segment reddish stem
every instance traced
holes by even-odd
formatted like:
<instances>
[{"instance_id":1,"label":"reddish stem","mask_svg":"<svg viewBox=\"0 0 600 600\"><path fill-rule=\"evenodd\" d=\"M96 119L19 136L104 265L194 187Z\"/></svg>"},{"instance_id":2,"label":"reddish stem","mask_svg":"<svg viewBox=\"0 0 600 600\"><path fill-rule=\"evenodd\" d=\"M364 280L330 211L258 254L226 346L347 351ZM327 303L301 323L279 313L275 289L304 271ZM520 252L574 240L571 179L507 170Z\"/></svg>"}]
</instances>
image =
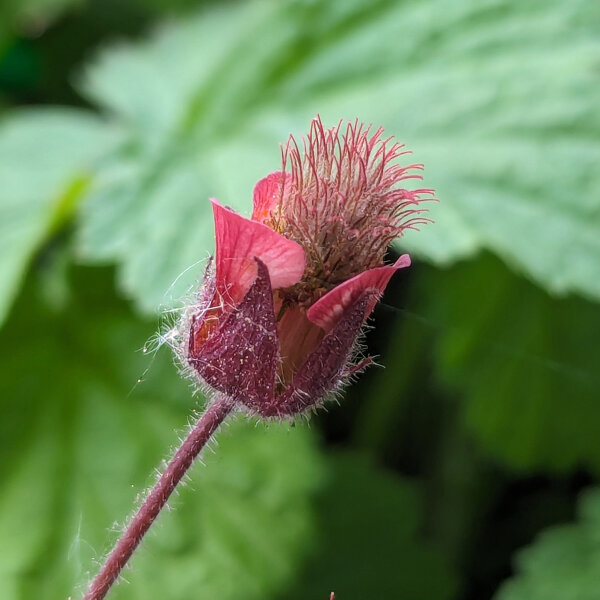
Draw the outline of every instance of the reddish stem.
<instances>
[{"instance_id":1,"label":"reddish stem","mask_svg":"<svg viewBox=\"0 0 600 600\"><path fill-rule=\"evenodd\" d=\"M117 542L100 571L90 585L83 600L102 600L106 595L142 539L180 481L209 439L233 408L232 400L220 395L199 419L188 436L179 448L121 537Z\"/></svg>"}]
</instances>

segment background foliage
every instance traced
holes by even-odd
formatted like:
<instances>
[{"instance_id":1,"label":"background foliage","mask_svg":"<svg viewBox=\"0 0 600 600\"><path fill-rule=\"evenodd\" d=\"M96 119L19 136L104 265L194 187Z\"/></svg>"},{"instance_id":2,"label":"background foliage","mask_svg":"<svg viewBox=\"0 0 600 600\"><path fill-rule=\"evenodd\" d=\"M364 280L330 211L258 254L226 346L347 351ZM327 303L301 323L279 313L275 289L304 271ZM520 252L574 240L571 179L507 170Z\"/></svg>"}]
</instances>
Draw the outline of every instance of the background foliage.
<instances>
[{"instance_id":1,"label":"background foliage","mask_svg":"<svg viewBox=\"0 0 600 600\"><path fill-rule=\"evenodd\" d=\"M279 167L279 145L290 133L302 134L316 112L328 123L357 118L380 125L411 148L441 202L429 206L435 224L399 239L397 251L408 250L417 259L410 271L397 276L378 309L367 343L387 369L371 369L337 406L305 426L257 426L241 417L220 433L215 454L208 452L140 552L114 598L324 599L332 589L340 600L387 598L426 600L600 600L600 497L595 487L600 471L600 175L600 5L592 1L438 0L196 2L192 0L32 0L3 3L0 12L0 377L0 598L20 600L76 597L165 456L202 402L179 378L160 337L159 310L174 307L197 280L212 246L211 195L247 214L254 182Z\"/></svg>"}]
</instances>

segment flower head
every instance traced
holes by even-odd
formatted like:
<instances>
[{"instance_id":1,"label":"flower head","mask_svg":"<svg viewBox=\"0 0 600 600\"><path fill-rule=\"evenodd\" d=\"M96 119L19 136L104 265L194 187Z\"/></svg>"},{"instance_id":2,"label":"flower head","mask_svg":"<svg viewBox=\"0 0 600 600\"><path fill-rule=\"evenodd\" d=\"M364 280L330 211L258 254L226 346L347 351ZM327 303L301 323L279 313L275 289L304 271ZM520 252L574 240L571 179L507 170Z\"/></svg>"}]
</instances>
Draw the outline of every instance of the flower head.
<instances>
[{"instance_id":1,"label":"flower head","mask_svg":"<svg viewBox=\"0 0 600 600\"><path fill-rule=\"evenodd\" d=\"M290 416L319 405L329 393L339 388L350 375L367 366L369 358L355 364L351 358L362 327L393 274L411 263L407 254L400 257L393 266L383 263L388 244L405 230L425 222L418 204L433 191L426 189L407 190L399 185L403 180L420 179L421 164L399 165L396 159L408 153L390 138L382 139L382 128L373 132L357 122L326 129L317 117L303 141L302 151L292 136L282 151L282 170L265 177L255 186L252 217L248 219L212 200L216 234L216 252L197 300L184 319L181 358L203 382L262 416Z\"/></svg>"}]
</instances>

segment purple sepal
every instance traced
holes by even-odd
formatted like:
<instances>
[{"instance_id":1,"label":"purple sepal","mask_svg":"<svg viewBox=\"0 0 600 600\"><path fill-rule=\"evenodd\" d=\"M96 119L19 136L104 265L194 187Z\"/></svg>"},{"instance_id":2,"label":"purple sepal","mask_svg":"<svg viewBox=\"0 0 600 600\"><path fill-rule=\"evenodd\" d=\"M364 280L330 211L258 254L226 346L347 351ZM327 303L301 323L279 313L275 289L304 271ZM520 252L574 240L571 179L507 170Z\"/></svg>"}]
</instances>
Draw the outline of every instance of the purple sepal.
<instances>
[{"instance_id":1,"label":"purple sepal","mask_svg":"<svg viewBox=\"0 0 600 600\"><path fill-rule=\"evenodd\" d=\"M365 291L352 305L334 327L322 340L317 347L310 355L294 377L293 381L276 399L271 413L264 416L279 416L295 415L315 406L330 392L335 390L345 377L351 374L355 371L346 369L351 353L362 326L366 309L371 301L373 294ZM357 369L361 369L369 363L361 362Z\"/></svg>"},{"instance_id":2,"label":"purple sepal","mask_svg":"<svg viewBox=\"0 0 600 600\"><path fill-rule=\"evenodd\" d=\"M261 412L261 407L272 402L278 358L279 345L273 303L273 294L267 267L257 258L257 277L239 305L226 315L216 331L196 349L193 342L197 329L193 324L189 342L188 361L206 383L257 412Z\"/></svg>"}]
</instances>

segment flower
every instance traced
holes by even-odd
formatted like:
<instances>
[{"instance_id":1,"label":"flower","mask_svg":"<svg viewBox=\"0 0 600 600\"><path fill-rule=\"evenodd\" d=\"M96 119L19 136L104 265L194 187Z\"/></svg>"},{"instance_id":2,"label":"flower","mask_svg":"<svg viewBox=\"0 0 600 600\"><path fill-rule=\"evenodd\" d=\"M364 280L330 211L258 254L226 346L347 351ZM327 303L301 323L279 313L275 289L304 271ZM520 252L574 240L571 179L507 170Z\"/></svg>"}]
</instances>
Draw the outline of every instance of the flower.
<instances>
[{"instance_id":1,"label":"flower","mask_svg":"<svg viewBox=\"0 0 600 600\"><path fill-rule=\"evenodd\" d=\"M427 222L417 205L433 191L426 189L409 190L397 186L401 181L418 178L421 165L400 166L395 160L408 152L390 138L382 139L382 128L372 132L357 121L325 130L319 117L315 118L301 150L292 136L282 151L283 169L260 180L254 190L252 217L248 219L212 200L216 237L216 251L194 305L186 313L180 330L185 331L180 351L181 358L204 383L263 417L288 417L319 406L328 395L371 362L369 358L354 363L353 355L362 327L395 271L410 265L409 255L403 255L391 266L383 262L389 243L406 229Z\"/></svg>"}]
</instances>

